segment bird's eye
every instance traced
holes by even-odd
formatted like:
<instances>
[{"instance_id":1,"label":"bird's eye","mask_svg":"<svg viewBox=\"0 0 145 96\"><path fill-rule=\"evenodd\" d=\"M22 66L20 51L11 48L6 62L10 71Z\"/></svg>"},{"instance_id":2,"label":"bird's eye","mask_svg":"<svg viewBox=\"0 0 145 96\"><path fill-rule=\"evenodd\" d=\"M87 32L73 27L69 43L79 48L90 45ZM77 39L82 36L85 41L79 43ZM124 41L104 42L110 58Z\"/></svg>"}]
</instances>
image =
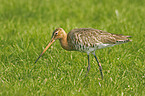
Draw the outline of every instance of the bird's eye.
<instances>
[{"instance_id":1,"label":"bird's eye","mask_svg":"<svg viewBox=\"0 0 145 96\"><path fill-rule=\"evenodd\" d=\"M58 32L56 32L55 35L58 35Z\"/></svg>"}]
</instances>

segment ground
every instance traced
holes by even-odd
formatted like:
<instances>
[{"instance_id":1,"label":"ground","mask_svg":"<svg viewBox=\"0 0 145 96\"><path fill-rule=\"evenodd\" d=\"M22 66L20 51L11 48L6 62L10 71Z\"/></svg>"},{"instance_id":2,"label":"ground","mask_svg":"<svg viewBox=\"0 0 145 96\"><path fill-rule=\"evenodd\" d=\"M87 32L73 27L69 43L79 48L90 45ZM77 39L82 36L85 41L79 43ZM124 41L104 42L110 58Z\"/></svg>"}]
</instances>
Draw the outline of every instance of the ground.
<instances>
[{"instance_id":1,"label":"ground","mask_svg":"<svg viewBox=\"0 0 145 96\"><path fill-rule=\"evenodd\" d=\"M85 95L120 96L120 95L125 96L131 95L132 96L145 96L145 54L145 22L145 0L115 0L117 1L109 0L42 0L0 0L0 95L4 96L9 95L55 95ZM72 29L77 28L93 28L103 30L111 33L128 35L132 36L132 42L112 47L99 50L96 50L96 54L101 64L103 69L104 78L102 81L100 74L98 66L92 54L90 57L91 68L87 77L85 77L87 69L87 54L79 52L70 52L62 49L58 40L53 44L40 59L35 65L34 63L35 61L46 46L51 38L52 33L54 29L59 27L63 28L67 33Z\"/></svg>"}]
</instances>

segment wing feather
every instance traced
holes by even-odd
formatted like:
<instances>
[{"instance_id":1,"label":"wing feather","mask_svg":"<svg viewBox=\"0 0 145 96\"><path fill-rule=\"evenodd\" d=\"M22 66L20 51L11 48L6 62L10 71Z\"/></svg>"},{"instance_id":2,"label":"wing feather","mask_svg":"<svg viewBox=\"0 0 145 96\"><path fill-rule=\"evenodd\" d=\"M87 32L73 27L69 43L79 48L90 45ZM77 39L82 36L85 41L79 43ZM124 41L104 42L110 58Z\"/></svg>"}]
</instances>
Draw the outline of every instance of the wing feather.
<instances>
[{"instance_id":1,"label":"wing feather","mask_svg":"<svg viewBox=\"0 0 145 96\"><path fill-rule=\"evenodd\" d=\"M82 45L91 46L102 43L105 44L114 44L125 43L129 41L131 41L127 38L131 36L126 36L118 34L114 34L110 33L100 30L89 28L78 28L80 29L75 29L71 30L68 34L68 38L67 38L70 45L70 46L75 47L76 44Z\"/></svg>"}]
</instances>

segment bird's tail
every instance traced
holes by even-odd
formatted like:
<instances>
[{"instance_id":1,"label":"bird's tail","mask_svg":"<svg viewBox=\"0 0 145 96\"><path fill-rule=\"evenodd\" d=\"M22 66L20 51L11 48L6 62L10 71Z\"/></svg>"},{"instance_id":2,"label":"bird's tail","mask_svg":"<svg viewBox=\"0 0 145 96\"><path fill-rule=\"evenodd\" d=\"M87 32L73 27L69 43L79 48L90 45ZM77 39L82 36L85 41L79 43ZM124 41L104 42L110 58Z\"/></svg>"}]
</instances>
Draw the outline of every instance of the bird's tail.
<instances>
[{"instance_id":1,"label":"bird's tail","mask_svg":"<svg viewBox=\"0 0 145 96\"><path fill-rule=\"evenodd\" d=\"M131 41L133 40L127 39L133 37L131 36L121 36L121 38L118 38L116 42L119 44L126 43Z\"/></svg>"}]
</instances>

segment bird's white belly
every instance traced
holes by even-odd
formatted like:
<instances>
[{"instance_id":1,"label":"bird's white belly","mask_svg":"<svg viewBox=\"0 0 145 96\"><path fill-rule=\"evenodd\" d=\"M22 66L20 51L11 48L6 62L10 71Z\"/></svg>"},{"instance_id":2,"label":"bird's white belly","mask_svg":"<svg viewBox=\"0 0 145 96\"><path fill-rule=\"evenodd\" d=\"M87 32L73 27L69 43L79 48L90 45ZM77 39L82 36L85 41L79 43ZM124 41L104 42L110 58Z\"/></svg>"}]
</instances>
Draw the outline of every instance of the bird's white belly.
<instances>
[{"instance_id":1,"label":"bird's white belly","mask_svg":"<svg viewBox=\"0 0 145 96\"><path fill-rule=\"evenodd\" d=\"M82 50L88 53L94 52L95 50L104 48L109 47L111 47L115 45L116 44L98 44L97 46L93 47L84 48L87 50Z\"/></svg>"},{"instance_id":2,"label":"bird's white belly","mask_svg":"<svg viewBox=\"0 0 145 96\"><path fill-rule=\"evenodd\" d=\"M106 48L107 47L111 47L115 45L116 44L99 44L97 48L98 49Z\"/></svg>"},{"instance_id":3,"label":"bird's white belly","mask_svg":"<svg viewBox=\"0 0 145 96\"><path fill-rule=\"evenodd\" d=\"M114 46L116 44L106 44L98 43L100 44L96 44L94 47L90 46L87 47L83 45L76 45L76 47L78 51L90 53L95 51L95 50L104 48Z\"/></svg>"}]
</instances>

